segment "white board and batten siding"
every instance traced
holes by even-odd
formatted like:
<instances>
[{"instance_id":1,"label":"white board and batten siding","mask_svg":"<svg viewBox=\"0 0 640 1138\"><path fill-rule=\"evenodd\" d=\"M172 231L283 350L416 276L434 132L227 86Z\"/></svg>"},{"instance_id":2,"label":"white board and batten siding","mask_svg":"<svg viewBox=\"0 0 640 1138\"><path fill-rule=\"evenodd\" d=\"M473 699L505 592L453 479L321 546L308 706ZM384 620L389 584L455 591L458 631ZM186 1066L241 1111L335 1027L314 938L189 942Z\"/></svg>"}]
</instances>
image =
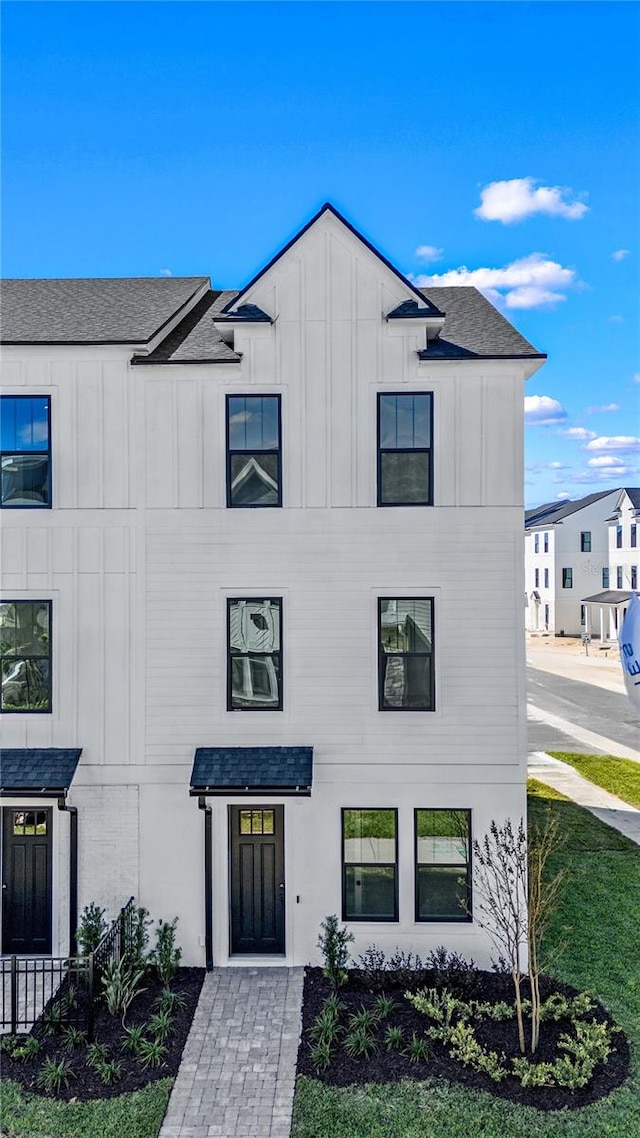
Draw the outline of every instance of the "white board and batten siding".
<instances>
[{"instance_id":1,"label":"white board and batten siding","mask_svg":"<svg viewBox=\"0 0 640 1138\"><path fill-rule=\"evenodd\" d=\"M53 510L2 512L2 596L53 598L53 714L5 716L4 746L81 746L84 750L69 800L79 806L81 906L92 899L114 910L133 891L155 916L178 917L185 964L202 963L204 936L203 816L187 792L194 751L199 746L313 746L314 788L310 799L286 802L287 962L315 960L318 922L341 905L340 807L394 806L399 810L399 923L354 925L356 954L372 942L422 951L443 942L486 962L491 949L477 925L417 925L413 915L413 809L433 806L470 808L478 837L492 821L525 813L522 480L523 361L418 361L425 330L386 322L382 316L407 298L406 286L332 216L323 217L257 281L245 299L278 316L275 324L247 326L234 333L241 364L131 366L126 348L12 347L4 351L1 391L52 396ZM381 596L434 597L436 709L433 713L377 711L377 598ZM380 391L433 392L434 507L376 508L376 395ZM284 711L243 713L226 711L226 598L244 596L283 598ZM226 509L225 394L276 393L282 396L283 509ZM215 798L213 825L214 956L217 964L229 961L227 800ZM56 884L58 913L66 909L65 881Z\"/></svg>"}]
</instances>

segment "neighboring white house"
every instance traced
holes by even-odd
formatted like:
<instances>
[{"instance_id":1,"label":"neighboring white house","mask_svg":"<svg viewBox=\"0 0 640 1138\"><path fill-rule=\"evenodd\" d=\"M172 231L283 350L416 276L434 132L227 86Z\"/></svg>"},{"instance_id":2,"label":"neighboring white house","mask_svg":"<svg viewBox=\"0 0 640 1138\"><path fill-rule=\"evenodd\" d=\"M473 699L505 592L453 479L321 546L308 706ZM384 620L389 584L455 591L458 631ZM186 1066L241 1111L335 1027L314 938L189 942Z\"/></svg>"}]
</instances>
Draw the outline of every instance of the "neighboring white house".
<instances>
[{"instance_id":1,"label":"neighboring white house","mask_svg":"<svg viewBox=\"0 0 640 1138\"><path fill-rule=\"evenodd\" d=\"M587 595L608 587L609 558L607 521L619 493L618 489L598 492L574 501L563 500L545 504L525 512L525 581L526 629L533 633L547 633L554 635L579 636L587 630L588 616L584 600Z\"/></svg>"},{"instance_id":2,"label":"neighboring white house","mask_svg":"<svg viewBox=\"0 0 640 1138\"><path fill-rule=\"evenodd\" d=\"M525 816L525 679L522 616L523 383L544 359L474 288L417 289L328 205L240 292L212 290L207 278L5 282L3 288L1 661L4 680L2 772L4 917L2 951L68 953L76 909L93 900L114 912L132 893L157 917L178 917L184 964L314 961L319 923L337 911L356 933L355 954L370 944L424 952L442 943L488 963L490 942L459 903L470 881L470 843L496 821Z\"/></svg>"},{"instance_id":3,"label":"neighboring white house","mask_svg":"<svg viewBox=\"0 0 640 1138\"><path fill-rule=\"evenodd\" d=\"M586 598L589 625L604 639L615 640L626 610L626 603L633 592L638 590L640 577L640 488L623 488L616 492L615 508L607 520L608 530L608 572L601 591Z\"/></svg>"}]
</instances>

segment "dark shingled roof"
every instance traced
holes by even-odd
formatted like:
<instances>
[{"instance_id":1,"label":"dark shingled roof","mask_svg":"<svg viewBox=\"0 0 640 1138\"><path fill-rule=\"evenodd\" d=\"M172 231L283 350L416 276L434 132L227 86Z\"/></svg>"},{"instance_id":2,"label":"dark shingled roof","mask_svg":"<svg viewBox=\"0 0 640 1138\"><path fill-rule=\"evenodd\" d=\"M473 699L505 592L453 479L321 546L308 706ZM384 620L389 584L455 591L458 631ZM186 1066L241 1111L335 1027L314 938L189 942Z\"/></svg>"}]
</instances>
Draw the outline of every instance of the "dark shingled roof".
<instances>
[{"instance_id":1,"label":"dark shingled roof","mask_svg":"<svg viewBox=\"0 0 640 1138\"><path fill-rule=\"evenodd\" d=\"M583 603L592 603L610 605L614 605L626 602L630 599L633 593L629 591L619 590L606 590L589 597L583 598Z\"/></svg>"},{"instance_id":2,"label":"dark shingled roof","mask_svg":"<svg viewBox=\"0 0 640 1138\"><path fill-rule=\"evenodd\" d=\"M630 500L633 508L636 510L640 510L640 487L629 488L625 487L624 489Z\"/></svg>"},{"instance_id":3,"label":"dark shingled roof","mask_svg":"<svg viewBox=\"0 0 640 1138\"><path fill-rule=\"evenodd\" d=\"M221 794L237 792L264 793L273 790L282 793L310 793L312 781L313 749L309 747L235 747L231 748L198 748L195 753L190 783L190 793L214 793Z\"/></svg>"},{"instance_id":4,"label":"dark shingled roof","mask_svg":"<svg viewBox=\"0 0 640 1138\"><path fill-rule=\"evenodd\" d=\"M416 300L406 300L399 305L387 314L387 320L392 319L404 319L423 318L431 316L442 317L444 314L430 302L427 307L420 306Z\"/></svg>"},{"instance_id":5,"label":"dark shingled roof","mask_svg":"<svg viewBox=\"0 0 640 1138\"><path fill-rule=\"evenodd\" d=\"M0 341L6 343L146 343L209 282L206 276L180 278L8 279L0 282Z\"/></svg>"},{"instance_id":6,"label":"dark shingled roof","mask_svg":"<svg viewBox=\"0 0 640 1138\"><path fill-rule=\"evenodd\" d=\"M429 344L428 349L419 352L419 358L426 361L448 359L503 358L507 359L520 358L545 359L546 355L537 351L474 286L453 286L449 287L432 287L421 290L425 298L446 314L445 322L441 334Z\"/></svg>"},{"instance_id":7,"label":"dark shingled roof","mask_svg":"<svg viewBox=\"0 0 640 1138\"><path fill-rule=\"evenodd\" d=\"M615 488L593 493L575 501L562 500L544 504L540 506L525 512L525 529L546 525L553 525L606 496L616 492Z\"/></svg>"},{"instance_id":8,"label":"dark shingled roof","mask_svg":"<svg viewBox=\"0 0 640 1138\"><path fill-rule=\"evenodd\" d=\"M152 352L145 356L135 356L131 362L137 364L196 363L238 363L241 357L224 341L214 325L214 320L220 309L234 294L228 291L221 292L209 290L205 295L176 327Z\"/></svg>"},{"instance_id":9,"label":"dark shingled roof","mask_svg":"<svg viewBox=\"0 0 640 1138\"><path fill-rule=\"evenodd\" d=\"M76 770L82 749L40 748L0 748L0 790L4 795L24 791L39 793L53 792L62 793L68 790Z\"/></svg>"}]
</instances>

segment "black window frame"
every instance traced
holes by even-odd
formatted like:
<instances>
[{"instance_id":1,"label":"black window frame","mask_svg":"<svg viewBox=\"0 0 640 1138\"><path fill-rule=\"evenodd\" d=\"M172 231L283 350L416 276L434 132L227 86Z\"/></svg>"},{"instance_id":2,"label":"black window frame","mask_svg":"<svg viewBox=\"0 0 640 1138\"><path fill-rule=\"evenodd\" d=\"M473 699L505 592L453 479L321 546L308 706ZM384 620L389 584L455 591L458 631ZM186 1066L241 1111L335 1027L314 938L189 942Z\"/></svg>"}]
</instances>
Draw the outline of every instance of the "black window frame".
<instances>
[{"instance_id":1,"label":"black window frame","mask_svg":"<svg viewBox=\"0 0 640 1138\"><path fill-rule=\"evenodd\" d=\"M416 923L424 924L445 923L450 924L473 923L473 874L472 859L473 853L472 830L472 808L446 807L414 807L414 919ZM428 863L418 863L418 813L427 811L452 812L468 815L468 859L466 864L467 882L467 893L466 908L460 907L461 916L456 918L448 917L420 917L419 912L419 877L418 872L419 864L430 864ZM460 863L438 863L450 868L454 866L461 869Z\"/></svg>"},{"instance_id":2,"label":"black window frame","mask_svg":"<svg viewBox=\"0 0 640 1138\"><path fill-rule=\"evenodd\" d=\"M616 566L616 589L621 590L624 586L624 579L623 566Z\"/></svg>"},{"instance_id":3,"label":"black window frame","mask_svg":"<svg viewBox=\"0 0 640 1138\"><path fill-rule=\"evenodd\" d=\"M572 567L562 567L562 589L569 589L573 588L573 571Z\"/></svg>"},{"instance_id":4,"label":"black window frame","mask_svg":"<svg viewBox=\"0 0 640 1138\"><path fill-rule=\"evenodd\" d=\"M602 567L602 589L610 589L610 571L608 567Z\"/></svg>"},{"instance_id":5,"label":"black window frame","mask_svg":"<svg viewBox=\"0 0 640 1138\"><path fill-rule=\"evenodd\" d=\"M399 847L398 824L398 808L385 806L348 806L341 808L341 865L342 887L342 920L351 923L399 923ZM345 817L346 811L363 811L375 812L386 811L393 813L395 822L395 863L359 862L345 862ZM394 915L390 917L353 916L347 915L346 898L346 872L347 866L377 865L381 868L392 868L394 872Z\"/></svg>"},{"instance_id":6,"label":"black window frame","mask_svg":"<svg viewBox=\"0 0 640 1138\"><path fill-rule=\"evenodd\" d=\"M255 712L264 713L282 712L284 708L283 692L284 688L283 654L283 598L279 597L247 595L241 596L227 597L227 711L235 713ZM231 645L231 605L243 602L265 603L266 600L272 605L277 605L279 613L279 638L280 648L273 652L259 652L255 651L244 653L236 652L232 654ZM239 707L233 705L233 658L239 658L274 657L278 657L278 704L269 706Z\"/></svg>"},{"instance_id":7,"label":"black window frame","mask_svg":"<svg viewBox=\"0 0 640 1138\"><path fill-rule=\"evenodd\" d=\"M630 548L637 548L637 523L631 523L630 528Z\"/></svg>"},{"instance_id":8,"label":"black window frame","mask_svg":"<svg viewBox=\"0 0 640 1138\"><path fill-rule=\"evenodd\" d=\"M580 623L581 627L586 626L586 605L581 603L580 608Z\"/></svg>"},{"instance_id":9,"label":"black window frame","mask_svg":"<svg viewBox=\"0 0 640 1138\"><path fill-rule=\"evenodd\" d=\"M543 587L548 589L550 587L549 582L550 578L549 577L549 568L545 566L544 573L544 585Z\"/></svg>"},{"instance_id":10,"label":"black window frame","mask_svg":"<svg viewBox=\"0 0 640 1138\"><path fill-rule=\"evenodd\" d=\"M540 587L540 583L539 579L540 575L540 571L537 566L534 571L534 587L538 588Z\"/></svg>"},{"instance_id":11,"label":"black window frame","mask_svg":"<svg viewBox=\"0 0 640 1138\"><path fill-rule=\"evenodd\" d=\"M581 531L580 538L580 551L583 553L592 553L592 531Z\"/></svg>"},{"instance_id":12,"label":"black window frame","mask_svg":"<svg viewBox=\"0 0 640 1138\"><path fill-rule=\"evenodd\" d=\"M623 546L623 527L621 523L616 526L616 548L621 549Z\"/></svg>"},{"instance_id":13,"label":"black window frame","mask_svg":"<svg viewBox=\"0 0 640 1138\"><path fill-rule=\"evenodd\" d=\"M5 604L12 605L24 603L35 605L47 605L49 613L49 651L47 656L5 656L0 652L0 712L4 715L49 715L53 713L53 601L49 598L32 598L28 597L14 598L0 597L0 606ZM18 660L48 660L49 666L49 683L48 687L49 701L49 708L4 708L3 703L2 665L5 659Z\"/></svg>"},{"instance_id":14,"label":"black window frame","mask_svg":"<svg viewBox=\"0 0 640 1138\"><path fill-rule=\"evenodd\" d=\"M539 533L534 533L534 553L537 554L540 552L540 537Z\"/></svg>"},{"instance_id":15,"label":"black window frame","mask_svg":"<svg viewBox=\"0 0 640 1138\"><path fill-rule=\"evenodd\" d=\"M41 399L47 402L47 431L48 445L46 449L25 451L13 450L0 450L0 472L3 458L34 456L47 457L47 503L34 502L29 504L21 503L13 505L2 500L2 483L0 474L0 509L52 509L52 450L51 427L51 395L41 395L34 393L20 393L16 394L5 392L0 395L0 414L2 399L23 400L34 400Z\"/></svg>"},{"instance_id":16,"label":"black window frame","mask_svg":"<svg viewBox=\"0 0 640 1138\"><path fill-rule=\"evenodd\" d=\"M282 398L280 393L256 391L250 392L226 393L225 398L225 438L226 460L226 506L230 509L273 509L282 508ZM278 445L277 449L243 448L230 448L229 409L231 399L252 399L277 399ZM251 456L258 454L277 455L277 503L252 503L240 504L232 502L232 482L231 473L233 456L243 454Z\"/></svg>"},{"instance_id":17,"label":"black window frame","mask_svg":"<svg viewBox=\"0 0 640 1138\"><path fill-rule=\"evenodd\" d=\"M630 587L632 591L637 591L638 571L637 565L631 565L630 570Z\"/></svg>"},{"instance_id":18,"label":"black window frame","mask_svg":"<svg viewBox=\"0 0 640 1138\"><path fill-rule=\"evenodd\" d=\"M548 553L549 549L549 534L545 531L543 535L543 549L544 553Z\"/></svg>"},{"instance_id":19,"label":"black window frame","mask_svg":"<svg viewBox=\"0 0 640 1138\"><path fill-rule=\"evenodd\" d=\"M378 596L377 623L378 686L378 711L388 713L411 713L422 714L436 711L435 642L435 598L431 596L411 596L393 595L393 596ZM431 610L431 653L385 653L382 649L381 643L382 621L382 604L389 601L429 601ZM427 657L431 659L429 696L430 698L430 707L392 707L384 706L384 674L383 661L390 655L403 658L410 657Z\"/></svg>"},{"instance_id":20,"label":"black window frame","mask_svg":"<svg viewBox=\"0 0 640 1138\"><path fill-rule=\"evenodd\" d=\"M433 470L434 466L433 458L434 440L434 399L432 391L381 391L377 392L377 508L396 508L400 507L425 508L433 507L434 502ZM427 447L395 448L381 448L381 400L386 397L400 397L402 396L416 396L427 397L429 401L430 431L431 446ZM382 501L382 453L386 454L423 453L428 454L428 500L424 502Z\"/></svg>"}]
</instances>

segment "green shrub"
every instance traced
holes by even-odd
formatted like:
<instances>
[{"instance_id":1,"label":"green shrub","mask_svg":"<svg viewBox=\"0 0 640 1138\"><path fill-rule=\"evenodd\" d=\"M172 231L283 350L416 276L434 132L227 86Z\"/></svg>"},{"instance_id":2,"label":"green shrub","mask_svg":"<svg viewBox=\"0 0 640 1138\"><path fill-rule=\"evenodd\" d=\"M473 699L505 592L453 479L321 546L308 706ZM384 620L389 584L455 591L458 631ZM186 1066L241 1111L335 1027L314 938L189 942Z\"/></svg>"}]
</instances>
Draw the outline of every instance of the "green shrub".
<instances>
[{"instance_id":1,"label":"green shrub","mask_svg":"<svg viewBox=\"0 0 640 1138\"><path fill-rule=\"evenodd\" d=\"M153 1009L162 1012L167 1012L172 1013L178 1009L182 1009L186 1007L186 1001L182 996L165 986L161 994L153 1003Z\"/></svg>"},{"instance_id":2,"label":"green shrub","mask_svg":"<svg viewBox=\"0 0 640 1138\"><path fill-rule=\"evenodd\" d=\"M48 1057L45 1061L38 1077L38 1083L47 1090L57 1093L64 1087L68 1087L69 1083L69 1078L72 1073L72 1069L68 1060L62 1059L57 1062Z\"/></svg>"},{"instance_id":3,"label":"green shrub","mask_svg":"<svg viewBox=\"0 0 640 1138\"><path fill-rule=\"evenodd\" d=\"M164 1012L158 1012L152 1016L148 1022L147 1027L148 1032L156 1039L163 1043L172 1029L172 1018L170 1013L166 1011Z\"/></svg>"},{"instance_id":4,"label":"green shrub","mask_svg":"<svg viewBox=\"0 0 640 1138\"><path fill-rule=\"evenodd\" d=\"M402 1029L398 1026L389 1026L386 1031L384 1039L385 1047L389 1050L397 1050L401 1047L403 1040L403 1034Z\"/></svg>"},{"instance_id":5,"label":"green shrub","mask_svg":"<svg viewBox=\"0 0 640 1138\"><path fill-rule=\"evenodd\" d=\"M13 1059L20 1060L26 1060L31 1059L37 1056L41 1049L40 1041L34 1036L29 1035L21 1038L16 1036L16 1042L10 1053Z\"/></svg>"},{"instance_id":6,"label":"green shrub","mask_svg":"<svg viewBox=\"0 0 640 1138\"><path fill-rule=\"evenodd\" d=\"M62 1033L67 1050L72 1051L83 1045L86 1041L86 1037L85 1033L74 1026L70 1026L63 1029Z\"/></svg>"},{"instance_id":7,"label":"green shrub","mask_svg":"<svg viewBox=\"0 0 640 1138\"><path fill-rule=\"evenodd\" d=\"M397 1005L393 999L384 994L380 994L374 1002L375 1012L376 1018L382 1021L386 1020L395 1009Z\"/></svg>"},{"instance_id":8,"label":"green shrub","mask_svg":"<svg viewBox=\"0 0 640 1138\"><path fill-rule=\"evenodd\" d=\"M144 1025L140 1026L133 1026L125 1029L125 1034L120 1047L124 1050L129 1050L134 1054L139 1054L140 1046L143 1039L145 1030Z\"/></svg>"},{"instance_id":9,"label":"green shrub","mask_svg":"<svg viewBox=\"0 0 640 1138\"><path fill-rule=\"evenodd\" d=\"M350 1031L356 1031L360 1030L369 1031L375 1026L377 1018L376 1014L373 1010L361 1007L359 1011L351 1014L348 1019L348 1023Z\"/></svg>"},{"instance_id":10,"label":"green shrub","mask_svg":"<svg viewBox=\"0 0 640 1138\"><path fill-rule=\"evenodd\" d=\"M413 1062L425 1061L429 1058L430 1050L428 1040L424 1037L420 1037L413 1033L410 1041L407 1047L406 1052L409 1058Z\"/></svg>"},{"instance_id":11,"label":"green shrub","mask_svg":"<svg viewBox=\"0 0 640 1138\"><path fill-rule=\"evenodd\" d=\"M142 993L145 989L140 986L144 976L144 969L135 967L128 957L124 956L118 961L110 960L101 976L101 980L104 990L104 997L109 1013L114 1016L121 1015L123 1023L128 1009L136 996Z\"/></svg>"},{"instance_id":12,"label":"green shrub","mask_svg":"<svg viewBox=\"0 0 640 1138\"><path fill-rule=\"evenodd\" d=\"M378 992L382 990L386 981L387 964L385 954L382 950L377 949L375 945L370 945L364 953L358 957L358 966L361 971L364 985L371 992Z\"/></svg>"},{"instance_id":13,"label":"green shrub","mask_svg":"<svg viewBox=\"0 0 640 1138\"><path fill-rule=\"evenodd\" d=\"M317 1071L324 1070L329 1065L331 1058L331 1047L329 1041L318 1041L310 1051L310 1058L313 1065Z\"/></svg>"},{"instance_id":14,"label":"green shrub","mask_svg":"<svg viewBox=\"0 0 640 1138\"><path fill-rule=\"evenodd\" d=\"M506 1077L507 1073L504 1056L500 1057L496 1052L487 1052L476 1039L473 1027L469 1024L461 1021L457 1023L451 1031L449 1038L450 1055L466 1066L487 1074L495 1081L500 1081Z\"/></svg>"},{"instance_id":15,"label":"green shrub","mask_svg":"<svg viewBox=\"0 0 640 1138\"><path fill-rule=\"evenodd\" d=\"M321 925L317 947L321 950L324 962L323 973L335 991L344 984L347 978L347 967L349 960L348 945L355 940L353 934L345 927L339 927L337 915L326 916Z\"/></svg>"},{"instance_id":16,"label":"green shrub","mask_svg":"<svg viewBox=\"0 0 640 1138\"><path fill-rule=\"evenodd\" d=\"M99 1043L88 1044L86 1056L86 1062L88 1066L96 1070L108 1060L108 1048L105 1044Z\"/></svg>"},{"instance_id":17,"label":"green shrub","mask_svg":"<svg viewBox=\"0 0 640 1138\"><path fill-rule=\"evenodd\" d=\"M142 1068L147 1069L153 1067L158 1067L162 1064L167 1053L167 1048L159 1039L143 1039L140 1043L138 1055Z\"/></svg>"},{"instance_id":18,"label":"green shrub","mask_svg":"<svg viewBox=\"0 0 640 1138\"><path fill-rule=\"evenodd\" d=\"M149 929L153 922L146 907L135 907L128 916L125 925L125 953L136 969L145 969L147 965L147 953L149 941Z\"/></svg>"},{"instance_id":19,"label":"green shrub","mask_svg":"<svg viewBox=\"0 0 640 1138\"><path fill-rule=\"evenodd\" d=\"M334 992L325 999L323 1006L323 1010L334 1017L337 1020L340 1014L344 1009L345 1005Z\"/></svg>"},{"instance_id":20,"label":"green shrub","mask_svg":"<svg viewBox=\"0 0 640 1138\"><path fill-rule=\"evenodd\" d=\"M364 1027L358 1027L348 1033L345 1037L343 1046L348 1055L353 1058L368 1058L373 1054L377 1047L375 1039L369 1030Z\"/></svg>"},{"instance_id":21,"label":"green shrub","mask_svg":"<svg viewBox=\"0 0 640 1138\"><path fill-rule=\"evenodd\" d=\"M164 985L168 986L177 973L179 968L182 953L180 947L176 946L175 942L178 919L176 916L170 923L159 919L155 932L155 945L149 956L149 962L155 966L159 977Z\"/></svg>"},{"instance_id":22,"label":"green shrub","mask_svg":"<svg viewBox=\"0 0 640 1138\"><path fill-rule=\"evenodd\" d=\"M324 1007L314 1021L308 1033L309 1039L315 1044L322 1042L327 1043L330 1045L336 1040L338 1032L338 1023L337 1018L331 1011Z\"/></svg>"},{"instance_id":23,"label":"green shrub","mask_svg":"<svg viewBox=\"0 0 640 1138\"><path fill-rule=\"evenodd\" d=\"M80 954L86 956L96 948L108 930L108 925L104 918L106 910L92 902L84 908L81 914L80 921L76 934Z\"/></svg>"},{"instance_id":24,"label":"green shrub","mask_svg":"<svg viewBox=\"0 0 640 1138\"><path fill-rule=\"evenodd\" d=\"M105 1086L109 1086L113 1085L120 1080L122 1072L121 1064L113 1060L101 1063L96 1069L97 1074Z\"/></svg>"},{"instance_id":25,"label":"green shrub","mask_svg":"<svg viewBox=\"0 0 640 1138\"><path fill-rule=\"evenodd\" d=\"M449 1028L456 1013L458 1018L467 1019L471 1013L470 1005L456 998L447 989L424 988L415 993L405 992L405 998L420 1012L425 1015L436 1024Z\"/></svg>"}]
</instances>

